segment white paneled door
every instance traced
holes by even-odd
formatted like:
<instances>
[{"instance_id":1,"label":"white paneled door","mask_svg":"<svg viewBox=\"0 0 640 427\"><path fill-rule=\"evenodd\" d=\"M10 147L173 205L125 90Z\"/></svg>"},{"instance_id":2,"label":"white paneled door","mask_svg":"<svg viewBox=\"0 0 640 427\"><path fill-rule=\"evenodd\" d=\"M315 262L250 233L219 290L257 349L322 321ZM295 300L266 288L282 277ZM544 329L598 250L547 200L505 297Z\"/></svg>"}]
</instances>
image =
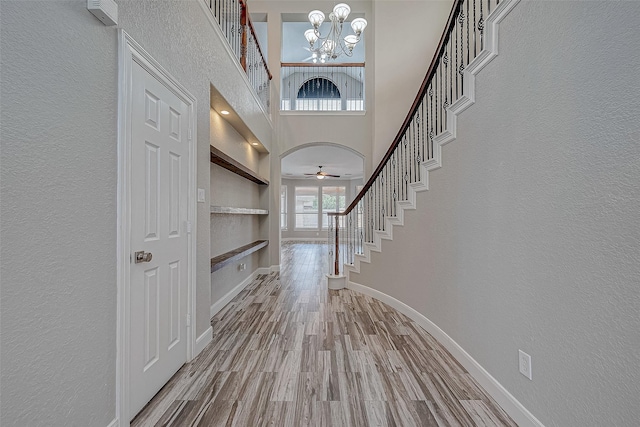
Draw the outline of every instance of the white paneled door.
<instances>
[{"instance_id":1,"label":"white paneled door","mask_svg":"<svg viewBox=\"0 0 640 427\"><path fill-rule=\"evenodd\" d=\"M135 61L132 65L131 120L131 218L130 319L130 419L137 414L187 360L188 272L189 239L187 235L189 191L189 107L180 97Z\"/></svg>"}]
</instances>

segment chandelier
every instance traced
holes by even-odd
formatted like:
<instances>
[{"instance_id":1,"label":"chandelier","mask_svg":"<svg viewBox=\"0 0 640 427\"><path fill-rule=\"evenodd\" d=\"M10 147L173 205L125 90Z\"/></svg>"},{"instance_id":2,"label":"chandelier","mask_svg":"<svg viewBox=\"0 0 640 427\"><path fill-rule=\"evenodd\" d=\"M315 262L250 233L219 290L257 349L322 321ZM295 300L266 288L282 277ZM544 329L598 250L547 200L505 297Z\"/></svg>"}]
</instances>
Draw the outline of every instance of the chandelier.
<instances>
[{"instance_id":1,"label":"chandelier","mask_svg":"<svg viewBox=\"0 0 640 427\"><path fill-rule=\"evenodd\" d=\"M322 64L331 59L335 59L341 55L351 57L353 53L353 49L360 40L361 35L367 25L367 21L362 18L356 18L351 22L351 26L355 34L350 34L343 38L342 35L343 24L352 9L345 3L340 3L335 6L329 16L331 23L331 27L328 34L322 38L320 31L320 27L325 20L325 16L323 12L319 10L312 10L308 16L310 22L314 27L305 31L304 35L310 45L309 49L312 54L311 58L315 64L319 60Z\"/></svg>"}]
</instances>

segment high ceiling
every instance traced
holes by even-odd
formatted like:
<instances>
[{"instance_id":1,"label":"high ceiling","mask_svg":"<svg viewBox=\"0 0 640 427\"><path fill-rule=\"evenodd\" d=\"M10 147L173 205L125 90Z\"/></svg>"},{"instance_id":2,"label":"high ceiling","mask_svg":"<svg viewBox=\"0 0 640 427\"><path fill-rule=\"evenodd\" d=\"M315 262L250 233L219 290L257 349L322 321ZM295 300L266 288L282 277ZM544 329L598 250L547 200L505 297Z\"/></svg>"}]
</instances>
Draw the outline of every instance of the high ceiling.
<instances>
[{"instance_id":1,"label":"high ceiling","mask_svg":"<svg viewBox=\"0 0 640 427\"><path fill-rule=\"evenodd\" d=\"M282 177L291 179L308 178L304 173L314 173L318 171L318 166L323 166L323 170L329 174L340 175L342 179L351 179L362 178L364 174L363 159L352 151L334 145L318 145L304 148L294 152L282 159ZM304 36L304 31L311 28L305 14L283 14L281 62L309 62L310 52L305 48L309 45ZM356 46L352 57L341 57L334 62L365 62L364 54L367 31L365 30L362 40ZM259 22L267 17L252 15L258 39L261 45L266 51L267 41L267 27L266 22ZM349 16L349 21L344 24L343 37L353 32L350 26L350 20L359 17L364 17L363 14L353 13ZM324 36L328 31L330 25L325 22L321 28L321 32ZM327 10L327 14L331 11Z\"/></svg>"},{"instance_id":2,"label":"high ceiling","mask_svg":"<svg viewBox=\"0 0 640 427\"><path fill-rule=\"evenodd\" d=\"M363 159L352 151L337 146L329 145L320 145L303 148L288 155L282 159L281 168L281 174L283 178L295 179L300 178L307 178L304 173L316 173L318 170L318 166L323 166L323 171L335 175L340 175L342 179L349 179L362 178L364 173L363 166Z\"/></svg>"},{"instance_id":3,"label":"high ceiling","mask_svg":"<svg viewBox=\"0 0 640 427\"><path fill-rule=\"evenodd\" d=\"M282 41L281 62L309 62L310 52L306 49L310 46L304 36L304 32L308 29L312 28L306 17L290 14L289 19L299 18L300 22L283 22L282 35ZM264 17L252 14L253 24L261 48L264 55L268 57L267 28L267 22L259 21ZM366 28L360 42L355 46L353 56L351 57L341 57L331 62L365 62L364 52L367 35ZM344 24L343 37L353 33L349 21ZM326 21L321 28L321 34L325 36L329 28ZM360 14L351 14L350 19L357 17L364 17Z\"/></svg>"},{"instance_id":4,"label":"high ceiling","mask_svg":"<svg viewBox=\"0 0 640 427\"><path fill-rule=\"evenodd\" d=\"M312 28L311 24L308 22L283 22L282 27L282 49L281 62L310 62L310 52L306 49L310 46L304 36L304 32L308 29ZM361 41L354 47L353 57L341 57L331 62L365 62L364 53L365 41L367 32L365 28ZM354 34L350 26L350 22L344 22L343 37L349 34ZM325 22L321 27L321 33L323 36L327 34L330 26Z\"/></svg>"}]
</instances>

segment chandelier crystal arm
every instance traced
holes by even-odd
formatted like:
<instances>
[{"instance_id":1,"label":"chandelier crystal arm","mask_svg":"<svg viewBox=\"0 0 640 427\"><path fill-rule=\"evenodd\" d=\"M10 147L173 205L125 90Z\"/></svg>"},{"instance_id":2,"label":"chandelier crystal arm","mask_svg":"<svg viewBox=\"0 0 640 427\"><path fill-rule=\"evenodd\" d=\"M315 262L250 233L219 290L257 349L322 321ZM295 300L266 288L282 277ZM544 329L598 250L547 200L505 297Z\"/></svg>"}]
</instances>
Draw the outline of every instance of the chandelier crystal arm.
<instances>
[{"instance_id":1,"label":"chandelier crystal arm","mask_svg":"<svg viewBox=\"0 0 640 427\"><path fill-rule=\"evenodd\" d=\"M319 10L312 10L308 15L309 21L314 28L305 31L304 35L310 46L312 57L314 63L320 60L323 64L326 60L335 59L341 55L351 57L353 53L353 49L360 40L361 35L367 25L367 21L363 18L356 18L350 23L355 35L348 35L342 39L343 22L347 19L351 11L350 7L345 3L338 3L329 15L331 26L327 35L323 38L320 32L320 27L325 20L325 16L323 12Z\"/></svg>"}]
</instances>

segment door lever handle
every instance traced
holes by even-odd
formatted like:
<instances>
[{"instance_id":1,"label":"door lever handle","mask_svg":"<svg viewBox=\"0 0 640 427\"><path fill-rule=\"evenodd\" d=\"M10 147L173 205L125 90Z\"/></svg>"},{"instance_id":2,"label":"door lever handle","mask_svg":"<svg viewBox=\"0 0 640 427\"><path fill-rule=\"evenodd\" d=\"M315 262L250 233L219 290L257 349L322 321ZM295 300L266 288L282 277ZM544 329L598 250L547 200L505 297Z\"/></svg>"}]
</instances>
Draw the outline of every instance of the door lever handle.
<instances>
[{"instance_id":1,"label":"door lever handle","mask_svg":"<svg viewBox=\"0 0 640 427\"><path fill-rule=\"evenodd\" d=\"M152 253L143 251L138 251L134 253L134 257L135 263L150 262L152 258Z\"/></svg>"}]
</instances>

